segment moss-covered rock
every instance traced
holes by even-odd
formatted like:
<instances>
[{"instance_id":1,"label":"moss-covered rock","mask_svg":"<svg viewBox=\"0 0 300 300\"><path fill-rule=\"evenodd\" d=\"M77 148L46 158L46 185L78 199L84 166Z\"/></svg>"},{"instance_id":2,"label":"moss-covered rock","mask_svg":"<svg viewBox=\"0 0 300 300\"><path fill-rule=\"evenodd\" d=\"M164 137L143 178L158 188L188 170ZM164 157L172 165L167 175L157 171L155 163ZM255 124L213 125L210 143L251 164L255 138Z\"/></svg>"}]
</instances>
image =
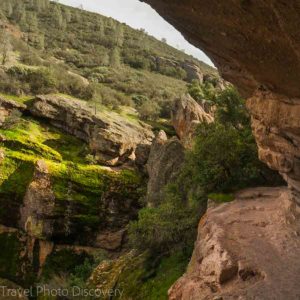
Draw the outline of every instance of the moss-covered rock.
<instances>
[{"instance_id":1,"label":"moss-covered rock","mask_svg":"<svg viewBox=\"0 0 300 300\"><path fill-rule=\"evenodd\" d=\"M31 236L41 239L52 239L66 243L77 243L88 245L95 241L97 234L104 230L106 235L108 230L116 232L125 227L129 221L136 217L137 211L140 206L138 201L142 193L143 182L137 172L129 170L116 171L97 165L89 165L85 159L86 144L83 142L39 121L28 118L22 118L19 123L8 130L0 130L4 138L1 143L5 156L0 163L0 224L17 228L20 223L23 229ZM37 163L43 160L47 170L46 175L37 171ZM64 138L67 143L63 142Z\"/></svg>"},{"instance_id":2,"label":"moss-covered rock","mask_svg":"<svg viewBox=\"0 0 300 300\"><path fill-rule=\"evenodd\" d=\"M166 257L159 258L150 256L146 253L140 254L133 250L113 261L104 261L96 268L89 280L89 285L100 289L103 291L113 290L115 295L111 298L103 298L106 299L121 299L125 300L129 299L142 300L159 300L168 299L167 292L173 283L183 274L188 263L189 257L179 252Z\"/></svg>"},{"instance_id":3,"label":"moss-covered rock","mask_svg":"<svg viewBox=\"0 0 300 300\"><path fill-rule=\"evenodd\" d=\"M138 201L141 195L141 179L135 172L129 171L113 172L99 166L92 166L67 163L61 163L43 160L37 161L33 178L27 189L24 199L24 204L21 210L21 220L22 228L31 236L41 239L53 239L58 242L67 243L72 243L76 242L80 244L94 246L97 240L95 237L103 231L110 231L115 232L125 228L129 221L135 218L140 205ZM100 248L102 244L97 243Z\"/></svg>"}]
</instances>

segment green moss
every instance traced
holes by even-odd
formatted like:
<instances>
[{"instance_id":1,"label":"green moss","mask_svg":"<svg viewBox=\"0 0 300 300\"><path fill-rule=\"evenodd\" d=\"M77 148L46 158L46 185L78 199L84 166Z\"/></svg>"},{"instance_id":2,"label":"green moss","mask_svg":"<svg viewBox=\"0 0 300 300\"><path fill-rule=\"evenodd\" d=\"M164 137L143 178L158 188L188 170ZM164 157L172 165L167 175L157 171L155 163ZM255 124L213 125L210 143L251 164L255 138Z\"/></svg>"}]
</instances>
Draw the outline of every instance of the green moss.
<instances>
[{"instance_id":1,"label":"green moss","mask_svg":"<svg viewBox=\"0 0 300 300\"><path fill-rule=\"evenodd\" d=\"M69 188L67 182L72 183L76 193L76 189L80 194L80 190L84 190L90 197L90 193L100 195L110 187L113 185L115 191L120 193L126 196L130 190L131 193L132 188L137 188L141 182L141 178L134 171L126 170L119 172L115 172L109 171L103 167L96 165L87 165L67 163L60 163L48 162L49 169L53 179L53 186L56 197L59 199L65 198L66 193Z\"/></svg>"},{"instance_id":2,"label":"green moss","mask_svg":"<svg viewBox=\"0 0 300 300\"><path fill-rule=\"evenodd\" d=\"M134 171L126 170L119 172L112 172L100 166L85 165L68 163L56 163L51 161L47 161L52 181L52 186L55 196L58 201L74 203L80 206L80 214L71 216L72 221L79 225L86 226L94 228L102 222L105 222L105 209L103 208L102 195L107 192L111 194L116 201L123 201L129 198L137 201L140 197L142 191L139 189L142 184L141 179ZM64 209L69 204L59 207L60 213L64 214Z\"/></svg>"},{"instance_id":3,"label":"green moss","mask_svg":"<svg viewBox=\"0 0 300 300\"><path fill-rule=\"evenodd\" d=\"M61 155L56 151L46 145L43 144L43 135L37 123L30 121L21 121L21 123L17 126L8 130L1 129L0 133L5 136L6 140L3 144L7 148L13 151L19 152L24 154L31 155L42 158L52 159L54 160L61 161L62 159Z\"/></svg>"},{"instance_id":4,"label":"green moss","mask_svg":"<svg viewBox=\"0 0 300 300\"><path fill-rule=\"evenodd\" d=\"M17 102L26 104L28 101L32 100L32 96L25 95L21 96L12 95L8 94L0 93L0 97L3 97L9 100L12 100Z\"/></svg>"},{"instance_id":5,"label":"green moss","mask_svg":"<svg viewBox=\"0 0 300 300\"><path fill-rule=\"evenodd\" d=\"M208 195L208 198L215 201L215 202L222 203L230 202L234 200L234 198L233 194L228 194L216 193L212 193Z\"/></svg>"},{"instance_id":6,"label":"green moss","mask_svg":"<svg viewBox=\"0 0 300 300\"><path fill-rule=\"evenodd\" d=\"M70 135L65 134L61 132L55 132L54 130L52 139L49 139L44 142L44 144L50 147L56 151L60 154L63 160L67 161L71 161L75 163L86 163L86 159L85 158L89 151L86 143Z\"/></svg>"},{"instance_id":7,"label":"green moss","mask_svg":"<svg viewBox=\"0 0 300 300\"><path fill-rule=\"evenodd\" d=\"M4 135L7 140L4 144L4 146L12 150L27 154L36 156L38 158L44 158L57 161L71 161L75 163L87 163L85 157L89 152L87 144L81 140L68 134L64 133L48 124L28 118L23 118L19 124L13 128L6 130L0 129L0 133Z\"/></svg>"},{"instance_id":8,"label":"green moss","mask_svg":"<svg viewBox=\"0 0 300 300\"><path fill-rule=\"evenodd\" d=\"M24 160L15 159L8 156L2 163L0 166L0 193L12 193L17 195L22 198L24 196L27 187L32 178L33 174L34 166L32 162Z\"/></svg>"}]
</instances>

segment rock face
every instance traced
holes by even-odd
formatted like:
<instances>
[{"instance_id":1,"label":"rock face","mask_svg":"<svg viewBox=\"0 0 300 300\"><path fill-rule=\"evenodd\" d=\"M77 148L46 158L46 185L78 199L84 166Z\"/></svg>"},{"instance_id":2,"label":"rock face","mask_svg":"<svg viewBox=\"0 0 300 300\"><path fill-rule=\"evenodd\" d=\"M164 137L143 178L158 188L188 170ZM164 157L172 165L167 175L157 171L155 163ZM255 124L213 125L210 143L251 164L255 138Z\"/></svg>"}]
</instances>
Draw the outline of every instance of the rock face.
<instances>
[{"instance_id":1,"label":"rock face","mask_svg":"<svg viewBox=\"0 0 300 300\"><path fill-rule=\"evenodd\" d=\"M85 102L68 99L60 96L55 96L49 95L47 96L38 96L33 102L29 108L30 112L35 116L45 118L55 126L62 129L71 134L87 142L98 160L109 165L121 164L127 161L135 158L135 150L138 145L142 144L150 144L154 136L149 126L143 123L135 123L128 121L117 114L112 113L108 116L100 112L95 115L87 106Z\"/></svg>"},{"instance_id":2,"label":"rock face","mask_svg":"<svg viewBox=\"0 0 300 300\"><path fill-rule=\"evenodd\" d=\"M39 160L36 164L33 177L27 189L20 212L20 218L19 227L31 238L46 241L54 241L60 243L72 243L109 250L118 250L122 247L126 230L125 229L130 220L135 219L140 206L138 202L140 195L136 190L138 185L133 183L131 187L129 181L119 182L120 179L114 178L114 174L104 174L104 183L99 179L99 186L105 183L105 191L96 195L97 198L93 199L94 195L86 188L90 198L83 203L78 202L76 197L73 193L74 189L80 189L79 185L72 184L66 182L69 190L63 198L58 198L57 192L57 188L53 184L56 178L53 178L48 166L44 160ZM87 203L89 199L92 203Z\"/></svg>"},{"instance_id":3,"label":"rock face","mask_svg":"<svg viewBox=\"0 0 300 300\"><path fill-rule=\"evenodd\" d=\"M175 129L177 134L183 143L186 147L190 147L192 142L193 136L195 132L197 126L201 123L205 122L209 123L213 121L213 117L209 114L205 112L201 105L196 102L192 97L188 95L184 95L176 100L174 107L172 111L172 123Z\"/></svg>"},{"instance_id":4,"label":"rock face","mask_svg":"<svg viewBox=\"0 0 300 300\"><path fill-rule=\"evenodd\" d=\"M176 178L180 171L180 169L184 160L184 148L180 141L175 137L168 139L164 131L160 131L158 134L151 147L149 158L146 166L149 177L148 185L147 190L147 204L150 206L157 206L163 200L164 196L164 187L169 183L173 182Z\"/></svg>"},{"instance_id":5,"label":"rock face","mask_svg":"<svg viewBox=\"0 0 300 300\"><path fill-rule=\"evenodd\" d=\"M299 124L294 116L299 116L297 108L300 102L300 88L299 84L300 70L300 37L299 24L300 6L298 1L285 2L272 0L244 1L229 0L221 3L217 0L185 0L181 1L165 0L143 0L151 5L168 21L172 24L193 44L206 52L219 70L223 78L235 85L245 97L250 98L249 103L250 112L253 117L253 127L258 143L261 159L281 172L293 190L299 193L300 175L297 169L300 153L300 148L296 146L299 142L300 136ZM291 111L293 118L287 117ZM286 153L285 148L290 148ZM262 110L268 107L267 111ZM274 122L276 118L279 122ZM296 196L299 200L300 196Z\"/></svg>"},{"instance_id":6,"label":"rock face","mask_svg":"<svg viewBox=\"0 0 300 300\"><path fill-rule=\"evenodd\" d=\"M241 191L237 194L235 202L223 204L208 208L206 215L201 220L199 226L198 237L192 258L186 274L175 283L169 292L169 299L174 300L246 299L262 299L267 300L276 299L280 300L289 299L294 300L299 299L300 291L299 283L300 277L300 263L298 258L300 254L299 223L296 219L300 217L294 202L290 201L289 192L286 188L258 188Z\"/></svg>"},{"instance_id":7,"label":"rock face","mask_svg":"<svg viewBox=\"0 0 300 300\"><path fill-rule=\"evenodd\" d=\"M300 103L293 99L267 91L259 91L249 99L247 105L252 115L252 127L258 146L260 159L268 164L269 167L279 171L291 188L293 197L300 205L300 157L299 153L300 141Z\"/></svg>"},{"instance_id":8,"label":"rock face","mask_svg":"<svg viewBox=\"0 0 300 300\"><path fill-rule=\"evenodd\" d=\"M51 238L53 234L54 229L55 217L55 196L51 186L51 179L49 173L48 168L46 164L43 160L39 160L36 164L34 175L33 179L28 188L26 194L24 198L24 203L21 209L21 218L20 223L21 227L29 236L42 239Z\"/></svg>"}]
</instances>

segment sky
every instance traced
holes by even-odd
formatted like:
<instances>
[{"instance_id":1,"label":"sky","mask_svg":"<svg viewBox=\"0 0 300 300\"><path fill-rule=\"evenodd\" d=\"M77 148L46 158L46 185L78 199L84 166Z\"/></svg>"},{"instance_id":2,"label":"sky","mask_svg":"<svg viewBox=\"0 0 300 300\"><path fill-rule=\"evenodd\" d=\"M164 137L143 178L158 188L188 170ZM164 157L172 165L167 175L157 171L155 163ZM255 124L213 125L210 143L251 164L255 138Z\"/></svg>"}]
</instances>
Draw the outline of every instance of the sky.
<instances>
[{"instance_id":1,"label":"sky","mask_svg":"<svg viewBox=\"0 0 300 300\"><path fill-rule=\"evenodd\" d=\"M58 2L75 7L82 5L85 10L97 12L103 15L111 17L121 22L125 23L134 28L139 29L143 28L151 35L159 39L165 38L167 39L167 43L181 50L184 49L186 53L190 54L207 63L213 65L209 58L200 50L188 43L178 31L161 17L148 5L137 0L61 0Z\"/></svg>"}]
</instances>

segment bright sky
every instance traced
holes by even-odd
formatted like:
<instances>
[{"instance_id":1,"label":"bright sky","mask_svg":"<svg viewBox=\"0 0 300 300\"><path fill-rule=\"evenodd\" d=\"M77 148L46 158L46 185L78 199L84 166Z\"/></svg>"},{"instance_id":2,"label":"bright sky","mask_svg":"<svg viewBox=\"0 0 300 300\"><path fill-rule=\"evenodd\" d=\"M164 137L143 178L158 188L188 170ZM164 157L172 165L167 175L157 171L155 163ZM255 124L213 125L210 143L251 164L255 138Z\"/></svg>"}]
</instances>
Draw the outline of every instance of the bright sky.
<instances>
[{"instance_id":1,"label":"bright sky","mask_svg":"<svg viewBox=\"0 0 300 300\"><path fill-rule=\"evenodd\" d=\"M147 4L139 2L139 0L61 0L58 2L75 7L82 5L85 10L97 12L103 15L111 17L125 23L134 28L139 29L143 28L151 35L152 35L159 39L163 38L167 38L167 43L179 49L184 49L186 53L190 54L207 63L213 65L209 58L200 50L188 43L178 31L161 17Z\"/></svg>"}]
</instances>

